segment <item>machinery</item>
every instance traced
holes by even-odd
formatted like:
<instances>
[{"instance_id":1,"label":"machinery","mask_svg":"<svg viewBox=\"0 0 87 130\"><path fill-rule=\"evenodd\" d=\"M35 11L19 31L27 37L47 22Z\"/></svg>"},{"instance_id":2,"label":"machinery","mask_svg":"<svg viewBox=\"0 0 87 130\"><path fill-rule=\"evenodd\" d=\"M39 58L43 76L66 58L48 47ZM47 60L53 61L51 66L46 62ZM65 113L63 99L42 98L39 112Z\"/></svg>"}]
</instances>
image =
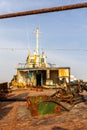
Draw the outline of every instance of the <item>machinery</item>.
<instances>
[{"instance_id":1,"label":"machinery","mask_svg":"<svg viewBox=\"0 0 87 130\"><path fill-rule=\"evenodd\" d=\"M0 101L2 99L6 99L8 93L12 91L11 90L9 87L9 83L7 82L3 82L5 83L0 83Z\"/></svg>"},{"instance_id":2,"label":"machinery","mask_svg":"<svg viewBox=\"0 0 87 130\"><path fill-rule=\"evenodd\" d=\"M86 100L82 94L81 94L84 90L87 91L87 84L83 82L79 82L77 83L71 83L67 84L67 90L62 88L62 87L57 89L57 91L53 94L50 96L45 95L35 96L28 96L27 99L27 108L29 109L32 116L42 115L56 113L63 111L70 111L73 107L75 105L78 103L82 102L86 102Z\"/></svg>"}]
</instances>

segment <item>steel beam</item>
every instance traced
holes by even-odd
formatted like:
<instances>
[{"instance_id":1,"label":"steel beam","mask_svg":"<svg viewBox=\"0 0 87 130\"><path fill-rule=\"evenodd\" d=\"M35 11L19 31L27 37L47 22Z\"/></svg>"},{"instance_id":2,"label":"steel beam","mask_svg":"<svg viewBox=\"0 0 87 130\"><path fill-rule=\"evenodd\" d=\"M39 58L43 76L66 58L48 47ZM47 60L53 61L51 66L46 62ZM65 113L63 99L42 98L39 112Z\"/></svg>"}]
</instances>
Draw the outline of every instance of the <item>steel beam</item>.
<instances>
[{"instance_id":1,"label":"steel beam","mask_svg":"<svg viewBox=\"0 0 87 130\"><path fill-rule=\"evenodd\" d=\"M50 8L46 8L35 10L25 11L21 12L17 12L8 14L4 14L0 15L0 19L9 18L22 16L31 15L39 14L46 13L54 12L61 11L69 10L81 8L86 8L87 6L87 2L83 3L81 3L68 5L55 7Z\"/></svg>"}]
</instances>

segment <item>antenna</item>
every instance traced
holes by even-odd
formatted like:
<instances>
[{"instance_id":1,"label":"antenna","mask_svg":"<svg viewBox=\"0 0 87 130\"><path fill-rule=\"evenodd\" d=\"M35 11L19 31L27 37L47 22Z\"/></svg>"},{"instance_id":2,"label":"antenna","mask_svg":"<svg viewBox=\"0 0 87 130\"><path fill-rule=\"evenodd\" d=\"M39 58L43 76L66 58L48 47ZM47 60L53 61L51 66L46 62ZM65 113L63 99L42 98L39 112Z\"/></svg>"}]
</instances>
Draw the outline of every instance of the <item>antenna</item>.
<instances>
[{"instance_id":1,"label":"antenna","mask_svg":"<svg viewBox=\"0 0 87 130\"><path fill-rule=\"evenodd\" d=\"M39 35L39 28L37 26L36 30L35 34L36 32L36 53L38 56L38 47L39 41L38 43Z\"/></svg>"}]
</instances>

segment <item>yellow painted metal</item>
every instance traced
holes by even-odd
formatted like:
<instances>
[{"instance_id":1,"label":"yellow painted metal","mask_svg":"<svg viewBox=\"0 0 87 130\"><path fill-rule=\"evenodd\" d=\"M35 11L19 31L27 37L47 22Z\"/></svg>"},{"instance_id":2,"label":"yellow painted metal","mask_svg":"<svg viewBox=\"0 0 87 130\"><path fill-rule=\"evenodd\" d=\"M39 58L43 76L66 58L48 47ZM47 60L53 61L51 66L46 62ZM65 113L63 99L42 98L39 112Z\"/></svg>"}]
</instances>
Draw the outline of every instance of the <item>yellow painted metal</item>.
<instances>
[{"instance_id":1,"label":"yellow painted metal","mask_svg":"<svg viewBox=\"0 0 87 130\"><path fill-rule=\"evenodd\" d=\"M69 69L64 68L60 68L62 69L59 69L59 77L64 77L62 76L66 77L69 76Z\"/></svg>"}]
</instances>

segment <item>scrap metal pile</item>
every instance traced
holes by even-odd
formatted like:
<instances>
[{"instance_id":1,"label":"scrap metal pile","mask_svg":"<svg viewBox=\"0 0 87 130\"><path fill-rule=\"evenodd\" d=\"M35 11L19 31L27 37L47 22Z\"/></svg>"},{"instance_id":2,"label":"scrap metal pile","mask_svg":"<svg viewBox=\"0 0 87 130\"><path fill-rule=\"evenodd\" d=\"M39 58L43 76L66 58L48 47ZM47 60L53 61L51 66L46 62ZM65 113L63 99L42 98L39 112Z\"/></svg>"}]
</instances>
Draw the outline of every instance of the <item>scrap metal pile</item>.
<instances>
[{"instance_id":1,"label":"scrap metal pile","mask_svg":"<svg viewBox=\"0 0 87 130\"><path fill-rule=\"evenodd\" d=\"M57 113L63 111L70 111L74 106L75 105L82 102L86 102L86 100L82 94L83 91L87 91L87 84L83 82L79 81L81 82L75 83L71 83L67 84L67 89L62 88L64 87L58 88L56 92L50 96L45 95L33 96L28 96L27 99L27 108L29 109L32 116L41 115L48 114Z\"/></svg>"}]
</instances>

